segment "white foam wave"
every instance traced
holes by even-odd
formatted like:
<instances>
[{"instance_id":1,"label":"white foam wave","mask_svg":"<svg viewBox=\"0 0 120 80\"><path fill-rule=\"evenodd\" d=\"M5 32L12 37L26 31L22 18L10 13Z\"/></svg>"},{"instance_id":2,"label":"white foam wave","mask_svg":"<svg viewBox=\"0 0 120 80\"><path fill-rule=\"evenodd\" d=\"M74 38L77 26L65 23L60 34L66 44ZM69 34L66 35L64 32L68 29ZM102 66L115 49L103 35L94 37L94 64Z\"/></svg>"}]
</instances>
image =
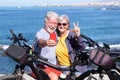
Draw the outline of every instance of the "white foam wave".
<instances>
[{"instance_id":1,"label":"white foam wave","mask_svg":"<svg viewBox=\"0 0 120 80\"><path fill-rule=\"evenodd\" d=\"M6 50L9 46L10 45L0 45L0 50Z\"/></svg>"},{"instance_id":2,"label":"white foam wave","mask_svg":"<svg viewBox=\"0 0 120 80\"><path fill-rule=\"evenodd\" d=\"M120 50L120 44L113 44L115 45L110 45L110 47L111 49ZM9 46L10 45L0 45L0 50L6 50Z\"/></svg>"},{"instance_id":3,"label":"white foam wave","mask_svg":"<svg viewBox=\"0 0 120 80\"><path fill-rule=\"evenodd\" d=\"M110 45L109 44L110 50L115 51L116 51L120 52L120 44L116 44L112 45ZM88 47L85 48L88 49L92 49L94 48Z\"/></svg>"},{"instance_id":4,"label":"white foam wave","mask_svg":"<svg viewBox=\"0 0 120 80\"><path fill-rule=\"evenodd\" d=\"M113 44L115 45L110 45L110 48L113 50L119 50L120 52L120 44Z\"/></svg>"}]
</instances>

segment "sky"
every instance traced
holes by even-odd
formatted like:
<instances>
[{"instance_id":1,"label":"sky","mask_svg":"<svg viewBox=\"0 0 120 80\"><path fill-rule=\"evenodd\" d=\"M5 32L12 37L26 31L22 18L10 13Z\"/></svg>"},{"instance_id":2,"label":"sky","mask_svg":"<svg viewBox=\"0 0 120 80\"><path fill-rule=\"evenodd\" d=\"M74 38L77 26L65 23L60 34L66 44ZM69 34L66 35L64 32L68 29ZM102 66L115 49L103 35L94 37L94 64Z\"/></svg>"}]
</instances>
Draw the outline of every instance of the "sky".
<instances>
[{"instance_id":1,"label":"sky","mask_svg":"<svg viewBox=\"0 0 120 80\"><path fill-rule=\"evenodd\" d=\"M0 0L0 6L4 6L2 7L6 6L4 7L9 6L35 6L45 4L55 4L53 3L62 4L67 4L80 3L86 3L91 2L102 1L100 0Z\"/></svg>"}]
</instances>

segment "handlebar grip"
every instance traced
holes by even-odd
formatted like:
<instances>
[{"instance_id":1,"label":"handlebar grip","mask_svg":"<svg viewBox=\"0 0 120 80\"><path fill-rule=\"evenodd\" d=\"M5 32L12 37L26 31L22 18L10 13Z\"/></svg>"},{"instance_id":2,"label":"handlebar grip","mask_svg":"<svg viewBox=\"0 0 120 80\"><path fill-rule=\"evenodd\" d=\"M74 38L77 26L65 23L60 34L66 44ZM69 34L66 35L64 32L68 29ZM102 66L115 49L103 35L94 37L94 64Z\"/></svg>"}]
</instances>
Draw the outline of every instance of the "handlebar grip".
<instances>
[{"instance_id":1,"label":"handlebar grip","mask_svg":"<svg viewBox=\"0 0 120 80\"><path fill-rule=\"evenodd\" d=\"M10 28L10 33L14 36L16 36L13 30L11 29Z\"/></svg>"},{"instance_id":2,"label":"handlebar grip","mask_svg":"<svg viewBox=\"0 0 120 80\"><path fill-rule=\"evenodd\" d=\"M82 37L87 40L87 41L90 47L91 46L95 46L93 45L100 46L96 43L98 42L96 42L90 38L82 34L81 33L81 37Z\"/></svg>"},{"instance_id":3,"label":"handlebar grip","mask_svg":"<svg viewBox=\"0 0 120 80\"><path fill-rule=\"evenodd\" d=\"M48 59L42 56L39 56L39 59L41 59L45 61L48 61Z\"/></svg>"}]
</instances>

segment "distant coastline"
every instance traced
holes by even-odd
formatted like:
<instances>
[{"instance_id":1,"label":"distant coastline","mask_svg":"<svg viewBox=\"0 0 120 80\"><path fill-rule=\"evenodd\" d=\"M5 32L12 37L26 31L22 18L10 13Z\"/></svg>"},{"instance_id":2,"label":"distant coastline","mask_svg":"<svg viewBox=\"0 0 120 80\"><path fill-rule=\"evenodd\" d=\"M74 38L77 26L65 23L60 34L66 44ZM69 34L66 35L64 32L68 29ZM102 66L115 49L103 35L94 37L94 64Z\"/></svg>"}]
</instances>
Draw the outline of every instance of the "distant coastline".
<instances>
[{"instance_id":1,"label":"distant coastline","mask_svg":"<svg viewBox=\"0 0 120 80\"><path fill-rule=\"evenodd\" d=\"M58 3L49 4L37 5L41 7L50 6L59 6L57 7L62 6L120 6L120 2L119 1L116 1L112 2L99 2L85 3L81 3L67 4L56 4Z\"/></svg>"},{"instance_id":2,"label":"distant coastline","mask_svg":"<svg viewBox=\"0 0 120 80\"><path fill-rule=\"evenodd\" d=\"M76 7L81 7L94 6L119 6L120 8L120 1L115 1L113 2L98 2L84 3L80 3L66 4L60 4L56 3L50 4L45 4L33 6L19 6L21 5L17 6L6 6L8 7L21 8L34 7L73 7L71 6ZM3 7L7 7L5 6L0 6L0 8Z\"/></svg>"}]
</instances>

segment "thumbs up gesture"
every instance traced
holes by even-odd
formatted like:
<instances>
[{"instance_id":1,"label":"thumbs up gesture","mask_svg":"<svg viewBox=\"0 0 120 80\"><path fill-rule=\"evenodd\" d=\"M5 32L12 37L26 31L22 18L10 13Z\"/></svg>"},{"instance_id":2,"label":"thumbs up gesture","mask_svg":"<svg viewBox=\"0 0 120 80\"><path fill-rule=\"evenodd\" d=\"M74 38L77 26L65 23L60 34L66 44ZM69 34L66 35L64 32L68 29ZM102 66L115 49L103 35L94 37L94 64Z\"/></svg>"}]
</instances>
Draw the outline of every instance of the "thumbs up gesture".
<instances>
[{"instance_id":1,"label":"thumbs up gesture","mask_svg":"<svg viewBox=\"0 0 120 80\"><path fill-rule=\"evenodd\" d=\"M73 22L74 30L75 33L78 37L80 34L79 22Z\"/></svg>"}]
</instances>

